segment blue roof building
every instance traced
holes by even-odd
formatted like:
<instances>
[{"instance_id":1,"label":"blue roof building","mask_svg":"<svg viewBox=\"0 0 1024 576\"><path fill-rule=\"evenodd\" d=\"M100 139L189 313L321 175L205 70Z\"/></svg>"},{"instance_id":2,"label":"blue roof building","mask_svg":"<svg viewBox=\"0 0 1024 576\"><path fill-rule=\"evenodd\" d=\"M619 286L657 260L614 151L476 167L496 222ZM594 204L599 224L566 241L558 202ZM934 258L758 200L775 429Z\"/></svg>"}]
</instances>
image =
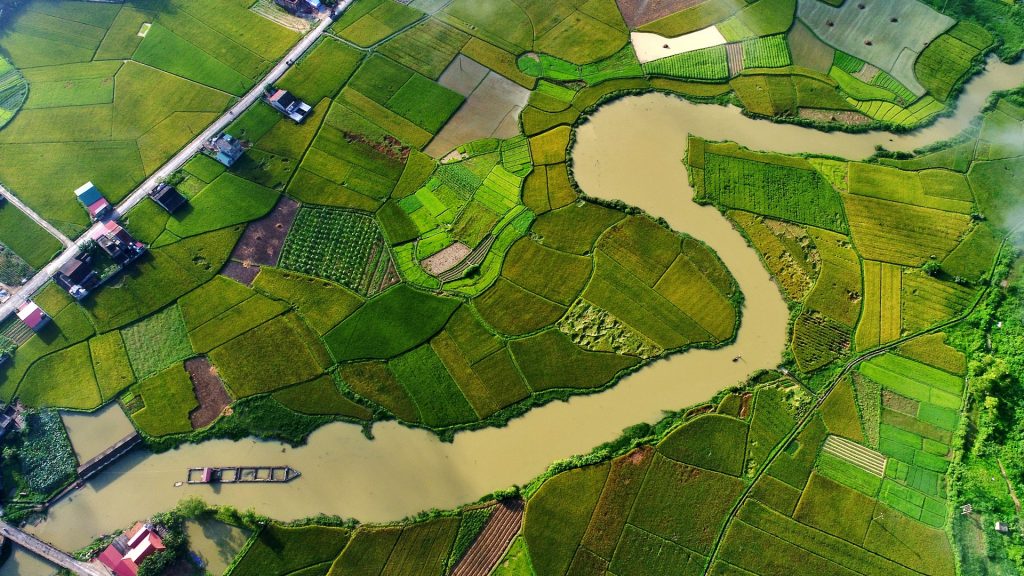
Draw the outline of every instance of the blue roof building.
<instances>
[{"instance_id":1,"label":"blue roof building","mask_svg":"<svg viewBox=\"0 0 1024 576\"><path fill-rule=\"evenodd\" d=\"M110 212L111 208L108 202L92 182L88 182L75 190L76 197L86 208L93 220L98 220L106 215Z\"/></svg>"},{"instance_id":2,"label":"blue roof building","mask_svg":"<svg viewBox=\"0 0 1024 576\"><path fill-rule=\"evenodd\" d=\"M206 150L212 157L225 166L230 167L243 155L244 151L241 141L226 133L222 133L209 141L206 146Z\"/></svg>"}]
</instances>

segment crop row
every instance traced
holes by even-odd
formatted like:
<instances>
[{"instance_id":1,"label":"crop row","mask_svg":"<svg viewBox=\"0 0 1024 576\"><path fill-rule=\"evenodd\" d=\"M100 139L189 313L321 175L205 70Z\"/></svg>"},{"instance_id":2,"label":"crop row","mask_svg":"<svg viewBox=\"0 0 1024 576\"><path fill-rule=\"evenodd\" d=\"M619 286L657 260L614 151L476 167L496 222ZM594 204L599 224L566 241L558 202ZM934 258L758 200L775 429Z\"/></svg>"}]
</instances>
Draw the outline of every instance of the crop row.
<instances>
[{"instance_id":1,"label":"crop row","mask_svg":"<svg viewBox=\"0 0 1024 576\"><path fill-rule=\"evenodd\" d=\"M745 41L742 43L744 68L772 68L788 66L792 62L788 45L784 35L774 35Z\"/></svg>"},{"instance_id":2,"label":"crop row","mask_svg":"<svg viewBox=\"0 0 1024 576\"><path fill-rule=\"evenodd\" d=\"M644 71L648 74L708 81L718 81L727 79L729 75L727 49L723 45L680 54L656 60L643 64Z\"/></svg>"},{"instance_id":3,"label":"crop row","mask_svg":"<svg viewBox=\"0 0 1024 576\"><path fill-rule=\"evenodd\" d=\"M355 291L364 291L364 278L371 254L386 248L374 218L347 211L328 208L314 208L304 207L300 211L286 240L281 259L282 267L336 281Z\"/></svg>"},{"instance_id":4,"label":"crop row","mask_svg":"<svg viewBox=\"0 0 1024 576\"><path fill-rule=\"evenodd\" d=\"M807 169L799 169L785 165L715 154L705 154L704 192L707 198L720 205L845 233L847 228L840 197L818 172Z\"/></svg>"}]
</instances>

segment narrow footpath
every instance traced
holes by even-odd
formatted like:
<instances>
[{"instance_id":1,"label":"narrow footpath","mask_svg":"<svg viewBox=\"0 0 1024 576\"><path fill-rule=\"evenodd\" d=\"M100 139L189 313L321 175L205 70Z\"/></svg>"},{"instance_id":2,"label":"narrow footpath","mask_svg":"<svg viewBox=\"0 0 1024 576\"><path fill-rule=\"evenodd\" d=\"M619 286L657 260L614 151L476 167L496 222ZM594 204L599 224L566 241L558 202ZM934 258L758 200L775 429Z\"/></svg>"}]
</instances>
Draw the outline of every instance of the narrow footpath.
<instances>
[{"instance_id":1,"label":"narrow footpath","mask_svg":"<svg viewBox=\"0 0 1024 576\"><path fill-rule=\"evenodd\" d=\"M260 100L265 90L276 82L327 30L333 22L332 18L324 17L317 27L305 36L244 96L154 173L145 180L116 207L111 218L119 218L144 199L153 188L183 166L186 162L201 150L205 142L219 134L245 110ZM0 304L0 323L12 313L29 297L38 290L66 263L76 256L80 248L90 240L92 232L102 224L96 223L73 242L59 233L43 220L25 207L23 211L64 242L66 249L25 283L6 303ZM25 206L7 190L0 187L1 193L20 208ZM342 0L335 9L336 14L343 12L355 0Z\"/></svg>"},{"instance_id":2,"label":"narrow footpath","mask_svg":"<svg viewBox=\"0 0 1024 576\"><path fill-rule=\"evenodd\" d=\"M6 188L0 185L0 195L56 238L66 247L70 247L74 242L31 209Z\"/></svg>"}]
</instances>

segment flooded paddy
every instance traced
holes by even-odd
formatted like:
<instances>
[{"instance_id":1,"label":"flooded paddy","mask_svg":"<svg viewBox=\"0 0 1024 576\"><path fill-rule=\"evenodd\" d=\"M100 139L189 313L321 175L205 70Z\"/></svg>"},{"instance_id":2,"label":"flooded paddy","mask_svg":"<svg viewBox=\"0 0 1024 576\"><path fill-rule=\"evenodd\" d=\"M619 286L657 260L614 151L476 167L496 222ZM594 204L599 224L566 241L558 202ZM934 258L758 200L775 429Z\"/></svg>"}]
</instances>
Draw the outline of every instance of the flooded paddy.
<instances>
[{"instance_id":1,"label":"flooded paddy","mask_svg":"<svg viewBox=\"0 0 1024 576\"><path fill-rule=\"evenodd\" d=\"M115 402L92 413L70 412L62 412L61 416L70 437L77 458L80 464L96 456L115 443L136 430L119 405Z\"/></svg>"},{"instance_id":2,"label":"flooded paddy","mask_svg":"<svg viewBox=\"0 0 1024 576\"><path fill-rule=\"evenodd\" d=\"M775 367L785 346L788 312L779 292L752 249L715 209L693 204L681 158L689 132L713 139L732 139L752 148L789 152L810 152L858 158L870 155L878 144L894 150L909 150L956 135L975 116L992 90L1006 89L1024 83L1024 65L991 64L989 72L971 83L956 115L919 132L898 136L885 133L833 134L746 118L734 107L700 106L659 94L622 99L605 107L579 128L574 157L574 173L584 191L593 196L623 200L664 218L675 228L708 243L731 269L746 299L737 342L720 350L696 350L660 361L632 375L605 392L537 408L503 428L460 433L451 444L439 442L434 435L390 422L374 426L375 441L367 441L356 426L335 423L314 432L306 446L294 449L276 443L217 440L156 455L134 451L52 509L47 521L30 529L60 547L73 550L94 537L175 505L182 497L199 496L212 503L250 508L285 521L322 512L373 521L395 520L431 507L446 508L472 501L491 491L530 481L553 461L583 452L618 435L628 425L660 419L663 410L675 410L705 400L758 369ZM173 487L192 466L272 465L291 465L303 475L289 484ZM77 449L79 432L71 431Z\"/></svg>"},{"instance_id":3,"label":"flooded paddy","mask_svg":"<svg viewBox=\"0 0 1024 576\"><path fill-rule=\"evenodd\" d=\"M214 521L205 520L197 521L186 521L186 533L188 537L191 550L198 555L204 564L205 569L212 574L223 574L234 557L242 548L249 536L248 532L239 528Z\"/></svg>"}]
</instances>

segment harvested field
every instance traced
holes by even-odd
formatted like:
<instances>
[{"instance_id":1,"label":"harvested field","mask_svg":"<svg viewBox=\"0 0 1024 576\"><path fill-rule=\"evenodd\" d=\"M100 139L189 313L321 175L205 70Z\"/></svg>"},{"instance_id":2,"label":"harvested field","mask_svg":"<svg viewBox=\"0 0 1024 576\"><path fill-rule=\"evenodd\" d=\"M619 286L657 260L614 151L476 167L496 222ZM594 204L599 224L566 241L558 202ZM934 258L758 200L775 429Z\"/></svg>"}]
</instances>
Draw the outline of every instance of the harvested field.
<instances>
[{"instance_id":1,"label":"harvested field","mask_svg":"<svg viewBox=\"0 0 1024 576\"><path fill-rule=\"evenodd\" d=\"M669 38L654 33L634 32L629 36L640 64L658 59L724 44L728 42L715 26L711 26L680 36Z\"/></svg>"},{"instance_id":2,"label":"harvested field","mask_svg":"<svg viewBox=\"0 0 1024 576\"><path fill-rule=\"evenodd\" d=\"M475 86L469 94L464 103L424 150L428 154L436 158L440 158L462 144L484 138L510 138L519 134L518 118L520 111L529 103L530 91L494 71L489 71ZM459 63L457 59L453 66Z\"/></svg>"},{"instance_id":3,"label":"harvested field","mask_svg":"<svg viewBox=\"0 0 1024 576\"><path fill-rule=\"evenodd\" d=\"M831 454L865 470L879 477L884 475L886 460L884 455L851 441L841 437L830 435L826 439L823 449L825 453Z\"/></svg>"},{"instance_id":4,"label":"harvested field","mask_svg":"<svg viewBox=\"0 0 1024 576\"><path fill-rule=\"evenodd\" d=\"M282 196L274 208L267 216L249 223L231 255L231 259L248 264L255 264L273 266L277 265L284 243L285 238L291 227L299 207L299 203L287 197Z\"/></svg>"},{"instance_id":5,"label":"harvested field","mask_svg":"<svg viewBox=\"0 0 1024 576\"><path fill-rule=\"evenodd\" d=\"M231 399L225 389L216 369L205 356L185 360L184 367L193 385L195 395L199 403L198 407L188 415L194 429L200 429L212 424L231 403Z\"/></svg>"},{"instance_id":6,"label":"harvested field","mask_svg":"<svg viewBox=\"0 0 1024 576\"><path fill-rule=\"evenodd\" d=\"M742 45L741 43L732 43L727 45L727 53L730 78L739 75L744 67L744 61Z\"/></svg>"},{"instance_id":7,"label":"harvested field","mask_svg":"<svg viewBox=\"0 0 1024 576\"><path fill-rule=\"evenodd\" d=\"M459 241L455 243L420 262L424 269L430 274L436 276L452 269L465 259L472 251L469 247Z\"/></svg>"},{"instance_id":8,"label":"harvested field","mask_svg":"<svg viewBox=\"0 0 1024 576\"><path fill-rule=\"evenodd\" d=\"M954 20L915 0L894 0L865 2L847 2L837 8L822 2L798 2L798 15L819 38L836 48L887 71L918 96L927 91L918 81L914 72L914 64L918 55L934 39L954 25Z\"/></svg>"},{"instance_id":9,"label":"harvested field","mask_svg":"<svg viewBox=\"0 0 1024 576\"><path fill-rule=\"evenodd\" d=\"M704 0L615 0L628 27L632 29L685 9L701 4Z\"/></svg>"},{"instance_id":10,"label":"harvested field","mask_svg":"<svg viewBox=\"0 0 1024 576\"><path fill-rule=\"evenodd\" d=\"M447 67L438 80L439 84L467 97L471 95L490 70L487 67L460 53Z\"/></svg>"},{"instance_id":11,"label":"harvested field","mask_svg":"<svg viewBox=\"0 0 1024 576\"><path fill-rule=\"evenodd\" d=\"M520 531L525 505L521 499L500 502L495 511L491 516L483 530L463 557L451 572L451 576L488 576L508 549L512 541Z\"/></svg>"},{"instance_id":12,"label":"harvested field","mask_svg":"<svg viewBox=\"0 0 1024 576\"><path fill-rule=\"evenodd\" d=\"M260 268L257 264L251 266L232 260L226 263L220 272L223 275L247 286L251 286L256 277L259 274Z\"/></svg>"}]
</instances>

